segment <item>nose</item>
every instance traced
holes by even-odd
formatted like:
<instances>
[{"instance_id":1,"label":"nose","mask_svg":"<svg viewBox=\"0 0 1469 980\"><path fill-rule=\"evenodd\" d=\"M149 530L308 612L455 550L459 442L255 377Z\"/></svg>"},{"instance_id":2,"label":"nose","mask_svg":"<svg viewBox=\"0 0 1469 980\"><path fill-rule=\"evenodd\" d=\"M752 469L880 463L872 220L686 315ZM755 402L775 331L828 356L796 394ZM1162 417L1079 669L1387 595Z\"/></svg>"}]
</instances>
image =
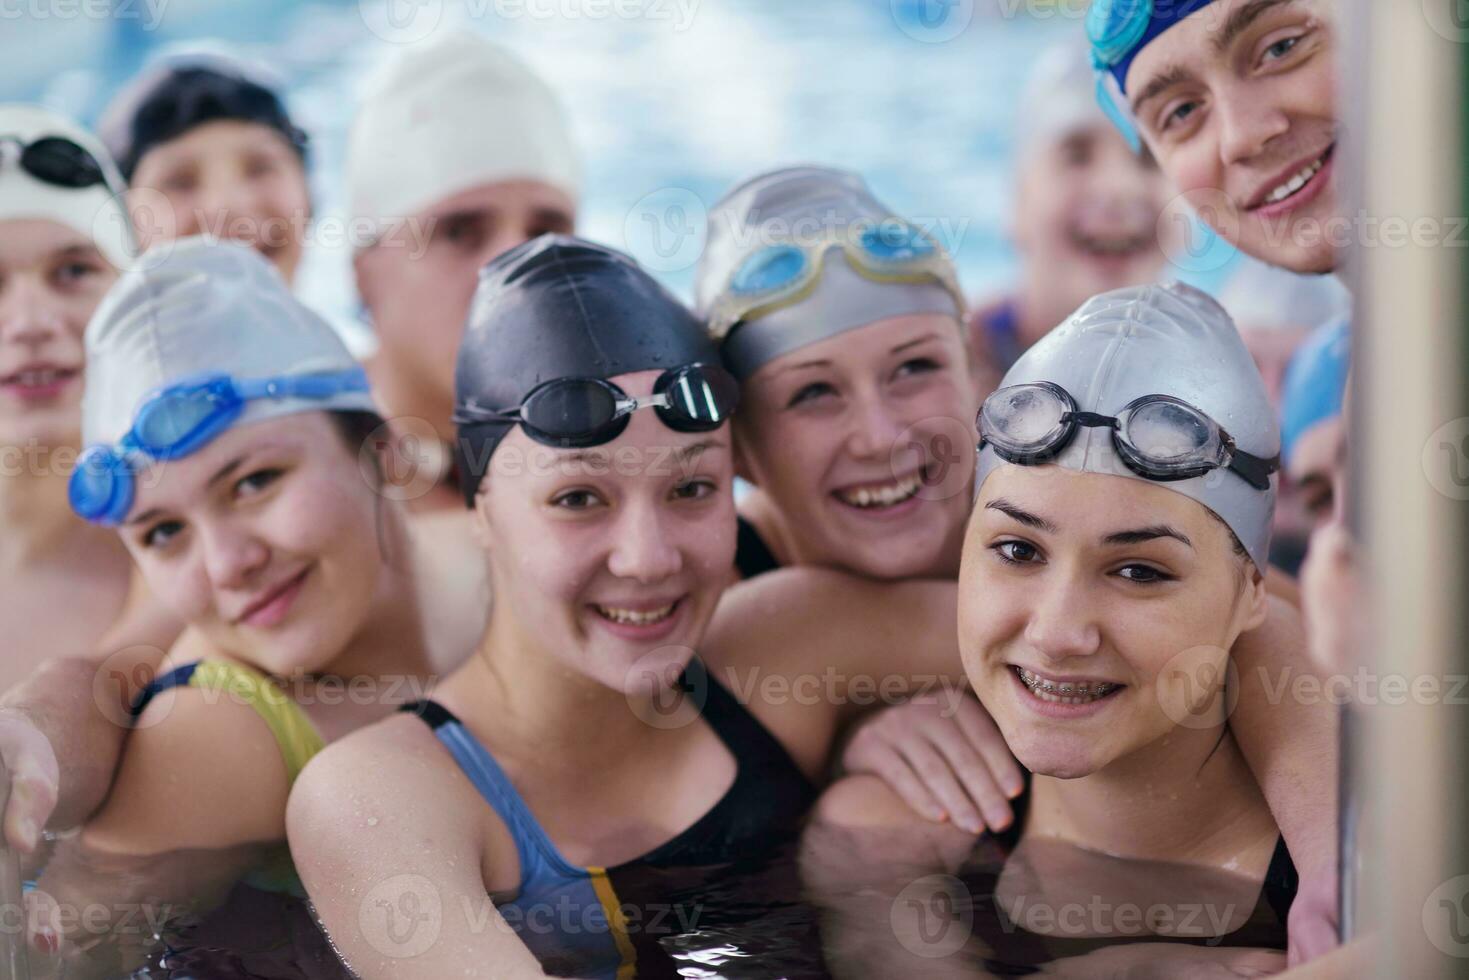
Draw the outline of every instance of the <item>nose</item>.
<instances>
[{"instance_id":1,"label":"nose","mask_svg":"<svg viewBox=\"0 0 1469 980\"><path fill-rule=\"evenodd\" d=\"M659 512L658 504L651 502L635 502L626 506L614 529L615 538L608 560L608 566L613 575L645 584L654 584L676 575L682 568L682 553L674 534L674 530Z\"/></svg>"},{"instance_id":2,"label":"nose","mask_svg":"<svg viewBox=\"0 0 1469 980\"><path fill-rule=\"evenodd\" d=\"M207 232L222 238L236 238L252 241L261 236L262 230L258 225L266 216L260 195L251 181L235 175L217 175L209 178L198 194L191 213L177 215L180 235Z\"/></svg>"},{"instance_id":3,"label":"nose","mask_svg":"<svg viewBox=\"0 0 1469 980\"><path fill-rule=\"evenodd\" d=\"M1100 647L1100 632L1086 588L1063 569L1058 569L1035 583L1031 615L1024 634L1028 644L1046 660L1058 664L1070 659L1095 654Z\"/></svg>"},{"instance_id":4,"label":"nose","mask_svg":"<svg viewBox=\"0 0 1469 980\"><path fill-rule=\"evenodd\" d=\"M1220 121L1220 159L1226 165L1250 161L1264 151L1272 141L1290 130L1290 120L1284 112L1268 104L1260 104L1261 100L1244 88L1237 86L1221 90L1217 96L1215 111Z\"/></svg>"},{"instance_id":5,"label":"nose","mask_svg":"<svg viewBox=\"0 0 1469 980\"><path fill-rule=\"evenodd\" d=\"M55 301L39 283L31 281L29 277L18 277L0 293L0 341L30 346L38 346L58 336L65 330L65 317Z\"/></svg>"},{"instance_id":6,"label":"nose","mask_svg":"<svg viewBox=\"0 0 1469 980\"><path fill-rule=\"evenodd\" d=\"M851 409L848 415L847 444L850 452L857 458L886 458L891 455L905 427L895 408L879 391L857 389L850 394Z\"/></svg>"},{"instance_id":7,"label":"nose","mask_svg":"<svg viewBox=\"0 0 1469 980\"><path fill-rule=\"evenodd\" d=\"M482 266L509 250L529 240L530 235L527 229L519 222L501 220L490 235L486 236L484 244L477 259L479 265Z\"/></svg>"},{"instance_id":8,"label":"nose","mask_svg":"<svg viewBox=\"0 0 1469 980\"><path fill-rule=\"evenodd\" d=\"M199 527L199 533L202 540L206 572L212 587L222 590L235 590L249 587L255 582L260 572L269 562L270 550L262 540L248 529L226 521L218 521L207 527Z\"/></svg>"}]
</instances>

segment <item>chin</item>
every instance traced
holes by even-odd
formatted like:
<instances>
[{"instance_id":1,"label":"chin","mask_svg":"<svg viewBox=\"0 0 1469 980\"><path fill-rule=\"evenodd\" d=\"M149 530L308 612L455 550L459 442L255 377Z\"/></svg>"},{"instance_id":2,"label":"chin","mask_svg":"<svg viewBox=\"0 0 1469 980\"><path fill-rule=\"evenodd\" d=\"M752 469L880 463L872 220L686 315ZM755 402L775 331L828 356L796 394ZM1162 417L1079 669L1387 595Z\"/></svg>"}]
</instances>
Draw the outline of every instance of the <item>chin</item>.
<instances>
[{"instance_id":1,"label":"chin","mask_svg":"<svg viewBox=\"0 0 1469 980\"><path fill-rule=\"evenodd\" d=\"M605 660L593 651L593 656L604 663L621 665L615 676L604 676L597 678L607 686L620 691L627 697L635 699L655 698L673 688L696 652L690 647L673 642L641 653L617 656Z\"/></svg>"},{"instance_id":2,"label":"chin","mask_svg":"<svg viewBox=\"0 0 1469 980\"><path fill-rule=\"evenodd\" d=\"M1072 745L1060 744L1062 739L1057 739L1049 744L1023 747L1015 752L1017 760L1033 774L1062 779L1075 779L1090 776L1103 767L1095 757L1094 747L1082 744Z\"/></svg>"}]
</instances>

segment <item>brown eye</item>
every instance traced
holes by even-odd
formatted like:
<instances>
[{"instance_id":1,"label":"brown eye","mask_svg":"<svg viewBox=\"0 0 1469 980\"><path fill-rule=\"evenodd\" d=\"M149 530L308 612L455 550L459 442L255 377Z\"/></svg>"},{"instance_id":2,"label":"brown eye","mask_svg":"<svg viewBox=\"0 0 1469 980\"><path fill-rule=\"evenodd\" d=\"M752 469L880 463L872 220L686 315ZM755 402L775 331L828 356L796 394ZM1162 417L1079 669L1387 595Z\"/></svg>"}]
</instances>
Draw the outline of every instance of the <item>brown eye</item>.
<instances>
[{"instance_id":1,"label":"brown eye","mask_svg":"<svg viewBox=\"0 0 1469 980\"><path fill-rule=\"evenodd\" d=\"M1034 546L1027 542L1021 541L1005 541L994 545L992 550L1004 561L1010 564L1027 564L1034 563L1039 557L1039 552Z\"/></svg>"},{"instance_id":2,"label":"brown eye","mask_svg":"<svg viewBox=\"0 0 1469 980\"><path fill-rule=\"evenodd\" d=\"M165 546L179 534L183 532L184 526L181 522L173 520L159 522L148 529L141 537L142 545L146 548L160 548Z\"/></svg>"},{"instance_id":3,"label":"brown eye","mask_svg":"<svg viewBox=\"0 0 1469 980\"><path fill-rule=\"evenodd\" d=\"M590 509L601 502L600 498L593 492L589 490L578 489L565 492L553 498L551 502L554 507L577 511Z\"/></svg>"}]
</instances>

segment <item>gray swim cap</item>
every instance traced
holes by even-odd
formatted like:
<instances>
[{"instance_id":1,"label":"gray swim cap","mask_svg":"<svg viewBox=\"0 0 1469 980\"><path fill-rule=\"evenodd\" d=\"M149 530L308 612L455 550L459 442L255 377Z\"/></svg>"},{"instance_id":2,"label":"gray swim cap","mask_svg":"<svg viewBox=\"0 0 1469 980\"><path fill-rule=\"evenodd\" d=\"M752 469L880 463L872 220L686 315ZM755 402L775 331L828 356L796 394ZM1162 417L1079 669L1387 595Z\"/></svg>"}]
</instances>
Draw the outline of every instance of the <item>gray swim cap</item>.
<instances>
[{"instance_id":1,"label":"gray swim cap","mask_svg":"<svg viewBox=\"0 0 1469 980\"><path fill-rule=\"evenodd\" d=\"M1172 396L1202 411L1231 435L1240 449L1263 458L1276 457L1281 446L1278 425L1261 376L1227 312L1209 296L1189 286L1172 282L1162 285L1124 288L1094 297L1024 354L1005 376L1000 387L1041 382L1057 384L1074 398L1079 411L1114 417L1136 398L1156 394ZM1215 513L1230 527L1261 571L1266 568L1278 475L1271 474L1269 491L1257 490L1234 472L1219 468L1199 477L1155 484L1194 499ZM1147 480L1124 464L1112 445L1111 429L1082 427L1054 463L1068 469ZM1007 463L987 444L979 455L976 495L990 473Z\"/></svg>"},{"instance_id":2,"label":"gray swim cap","mask_svg":"<svg viewBox=\"0 0 1469 980\"><path fill-rule=\"evenodd\" d=\"M359 366L329 324L294 298L274 267L254 250L239 243L192 237L161 244L143 255L136 268L124 274L106 296L86 328L86 378L82 409L84 444L114 444L132 427L135 415L149 394L169 384L206 374L227 374L236 379L251 380L351 370ZM271 398L249 401L235 425L312 410L377 411L367 392L346 391L325 399Z\"/></svg>"},{"instance_id":3,"label":"gray swim cap","mask_svg":"<svg viewBox=\"0 0 1469 980\"><path fill-rule=\"evenodd\" d=\"M770 361L805 346L890 317L934 312L962 318L963 302L951 262L940 246L933 264L937 272L918 281L886 281L853 267L839 247L827 252L818 279L793 302L733 324L719 322L718 311L730 298L730 282L746 260L768 246L790 244L805 248L817 247L831 235L855 244L864 232L908 224L874 197L859 175L830 168L807 166L765 172L737 186L710 210L705 248L696 274L695 312L709 323L730 371L742 381Z\"/></svg>"}]
</instances>

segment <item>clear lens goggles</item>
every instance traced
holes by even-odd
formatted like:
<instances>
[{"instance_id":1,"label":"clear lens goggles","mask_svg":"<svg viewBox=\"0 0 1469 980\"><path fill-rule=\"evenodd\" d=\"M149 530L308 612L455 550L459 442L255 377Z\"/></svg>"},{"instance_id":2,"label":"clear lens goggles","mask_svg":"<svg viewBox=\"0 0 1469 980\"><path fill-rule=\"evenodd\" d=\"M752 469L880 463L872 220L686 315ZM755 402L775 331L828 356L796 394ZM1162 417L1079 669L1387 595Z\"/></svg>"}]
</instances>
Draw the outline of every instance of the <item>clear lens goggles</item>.
<instances>
[{"instance_id":1,"label":"clear lens goggles","mask_svg":"<svg viewBox=\"0 0 1469 980\"><path fill-rule=\"evenodd\" d=\"M1231 436L1204 412L1174 397L1158 394L1136 398L1114 417L1079 411L1074 399L1061 387L1047 381L1001 388L986 399L977 419L981 448L988 445L1005 461L1021 465L1038 465L1053 461L1065 450L1081 427L1110 428L1114 447L1126 465L1141 476L1163 482L1190 479L1220 468L1231 470L1260 492L1270 489L1270 475L1279 468L1279 456L1267 459L1239 450Z\"/></svg>"}]
</instances>

